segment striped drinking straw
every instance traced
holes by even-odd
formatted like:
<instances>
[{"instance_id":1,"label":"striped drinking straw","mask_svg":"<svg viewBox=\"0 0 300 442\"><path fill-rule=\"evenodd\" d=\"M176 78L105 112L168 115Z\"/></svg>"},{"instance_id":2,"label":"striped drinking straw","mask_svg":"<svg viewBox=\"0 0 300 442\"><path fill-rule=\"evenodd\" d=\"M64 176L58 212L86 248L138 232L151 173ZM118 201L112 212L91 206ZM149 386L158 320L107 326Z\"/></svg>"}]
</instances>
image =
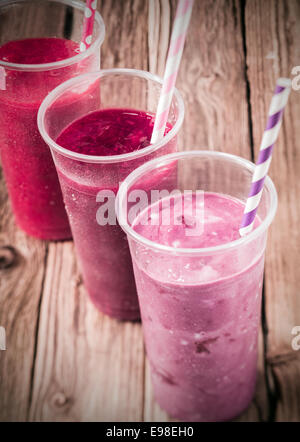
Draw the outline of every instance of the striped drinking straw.
<instances>
[{"instance_id":1,"label":"striped drinking straw","mask_svg":"<svg viewBox=\"0 0 300 442\"><path fill-rule=\"evenodd\" d=\"M85 16L83 25L83 29L81 41L80 46L80 52L83 52L91 46L92 42L93 29L94 25L95 15L97 7L97 0L87 0L86 2L86 6L84 12L84 16Z\"/></svg>"},{"instance_id":2,"label":"striped drinking straw","mask_svg":"<svg viewBox=\"0 0 300 442\"><path fill-rule=\"evenodd\" d=\"M164 135L169 113L180 63L184 47L187 32L190 21L194 0L179 0L176 14L172 32L170 46L165 71L163 85L160 97L156 115L154 127L151 140L151 144L158 142Z\"/></svg>"},{"instance_id":3,"label":"striped drinking straw","mask_svg":"<svg viewBox=\"0 0 300 442\"><path fill-rule=\"evenodd\" d=\"M273 147L277 139L282 122L283 114L291 89L291 82L289 79L281 78L277 80L275 91L271 103L269 111L267 125L263 135L258 159L253 176L252 182L239 232L241 236L243 236L251 232L254 222L256 214L261 198L266 177L271 163Z\"/></svg>"}]
</instances>

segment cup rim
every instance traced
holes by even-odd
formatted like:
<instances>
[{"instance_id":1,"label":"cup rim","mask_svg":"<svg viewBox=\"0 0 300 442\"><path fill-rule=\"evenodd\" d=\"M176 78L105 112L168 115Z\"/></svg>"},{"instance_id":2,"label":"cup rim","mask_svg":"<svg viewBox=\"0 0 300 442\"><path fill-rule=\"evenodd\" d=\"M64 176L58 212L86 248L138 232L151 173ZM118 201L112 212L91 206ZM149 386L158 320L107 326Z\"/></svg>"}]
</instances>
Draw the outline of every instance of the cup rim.
<instances>
[{"instance_id":1,"label":"cup rim","mask_svg":"<svg viewBox=\"0 0 300 442\"><path fill-rule=\"evenodd\" d=\"M176 98L178 106L178 119L170 131L161 140L138 151L119 155L102 156L86 155L71 151L59 145L49 136L45 126L45 115L48 108L59 96L75 85L86 79L92 79L96 80L107 76L114 75L136 76L148 80L158 83L162 86L163 80L159 77L146 71L133 69L117 68L112 69L105 69L90 73L86 73L82 75L72 78L63 83L50 92L43 101L39 109L37 120L40 133L45 142L50 146L50 148L66 157L80 161L92 163L116 163L133 160L147 155L157 150L166 144L177 135L183 123L185 110L183 100L179 91L175 87L174 95Z\"/></svg>"},{"instance_id":2,"label":"cup rim","mask_svg":"<svg viewBox=\"0 0 300 442\"><path fill-rule=\"evenodd\" d=\"M276 213L278 202L277 192L274 183L268 175L266 178L264 188L269 192L270 198L270 209L267 215L260 225L248 234L236 240L223 244L217 246L201 248L177 248L160 244L150 240L137 233L128 223L126 217L122 212L122 204L127 191L131 187L133 183L145 173L169 163L177 159L209 156L235 163L245 168L253 174L255 167L254 163L241 157L219 151L201 150L189 150L191 151L178 152L159 157L142 165L129 174L122 183L118 191L115 203L115 208L119 224L125 233L132 239L141 244L157 251L175 255L188 255L192 256L199 255L212 255L234 249L255 239L268 228L273 220Z\"/></svg>"},{"instance_id":3,"label":"cup rim","mask_svg":"<svg viewBox=\"0 0 300 442\"><path fill-rule=\"evenodd\" d=\"M22 71L37 72L57 69L69 66L70 65L78 63L82 60L90 56L95 50L97 48L101 46L104 40L105 36L105 25L101 15L97 10L95 14L95 19L98 24L100 29L99 34L96 39L87 50L76 55L59 61L50 63L32 64L25 64L13 63L7 62L0 60L0 67L1 67L13 70ZM61 3L73 7L74 9L78 9L84 12L85 6L83 2L76 0L47 0L48 2ZM25 0L2 0L0 5L0 9L11 4L21 4L27 1Z\"/></svg>"}]
</instances>

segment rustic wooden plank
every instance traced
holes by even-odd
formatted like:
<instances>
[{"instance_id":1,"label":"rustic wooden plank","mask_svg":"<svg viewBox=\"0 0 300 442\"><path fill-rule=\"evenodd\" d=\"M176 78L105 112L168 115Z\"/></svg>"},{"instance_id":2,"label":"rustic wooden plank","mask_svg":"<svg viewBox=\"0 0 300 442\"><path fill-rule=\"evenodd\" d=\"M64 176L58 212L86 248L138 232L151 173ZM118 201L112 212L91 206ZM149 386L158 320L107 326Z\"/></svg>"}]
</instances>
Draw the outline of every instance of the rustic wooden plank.
<instances>
[{"instance_id":1,"label":"rustic wooden plank","mask_svg":"<svg viewBox=\"0 0 300 442\"><path fill-rule=\"evenodd\" d=\"M218 150L236 154L251 159L251 153L245 73L245 59L243 46L242 12L239 1L220 1L204 0L195 3L183 57L178 78L177 85L185 100L186 110L185 122L180 140L180 149L185 150L197 149ZM149 13L149 41L150 71L162 75L168 46L170 26L174 17L176 6L176 1L153 0ZM262 335L260 335L260 345L259 372L256 396L249 409L238 419L244 421L256 421L265 418L265 411L267 407L267 401L264 377L264 365ZM145 390L145 421L162 421L169 420L168 416L163 412L155 402L152 392L148 365L146 365ZM187 173L197 173L196 169Z\"/></svg>"},{"instance_id":2,"label":"rustic wooden plank","mask_svg":"<svg viewBox=\"0 0 300 442\"><path fill-rule=\"evenodd\" d=\"M195 2L190 29L187 38L184 56L180 70L177 85L184 97L186 108L183 150L193 149L220 150L250 158L248 114L244 66L244 57L241 24L241 14L239 1L222 1L205 0L201 2ZM172 2L174 10L176 2Z\"/></svg>"},{"instance_id":3,"label":"rustic wooden plank","mask_svg":"<svg viewBox=\"0 0 300 442\"><path fill-rule=\"evenodd\" d=\"M24 421L27 417L31 393L32 371L35 349L35 337L38 319L40 298L45 268L45 260L47 247L45 243L28 237L14 225L3 177L1 174L0 187L0 325L6 329L6 351L0 351L0 421Z\"/></svg>"},{"instance_id":4,"label":"rustic wooden plank","mask_svg":"<svg viewBox=\"0 0 300 442\"><path fill-rule=\"evenodd\" d=\"M34 388L30 419L36 421L99 421L130 420L135 421L141 419L142 397L139 391L143 383L143 348L139 324L123 323L111 319L97 312L89 300L82 284L77 266L72 243L50 244L49 255L41 311L34 381Z\"/></svg>"},{"instance_id":5,"label":"rustic wooden plank","mask_svg":"<svg viewBox=\"0 0 300 442\"><path fill-rule=\"evenodd\" d=\"M31 395L36 336L38 324L39 310L47 257L47 243L29 237L14 225L13 217L4 182L4 178L1 170L0 175L0 325L6 329L6 351L0 351L0 421L25 421L28 417ZM43 13L40 8L28 6L24 16L18 16L17 11L12 23L16 26L16 38L32 35L32 28L38 33L45 24L46 18L48 23L49 15ZM58 17L57 10L53 19L57 26L59 20L63 27L63 17ZM3 40L9 38L3 34ZM12 25L7 27L6 22L6 29L11 29ZM51 33L51 22L48 27ZM8 264L11 258L11 265Z\"/></svg>"},{"instance_id":6,"label":"rustic wooden plank","mask_svg":"<svg viewBox=\"0 0 300 442\"><path fill-rule=\"evenodd\" d=\"M10 9L9 15L2 25L0 22L0 44L12 39L19 39L46 36L45 35L58 37L61 34L64 27L65 7L57 7L53 4L40 4L37 2L33 4L22 5L22 15L19 8ZM11 33L13 29L14 34Z\"/></svg>"},{"instance_id":7,"label":"rustic wooden plank","mask_svg":"<svg viewBox=\"0 0 300 442\"><path fill-rule=\"evenodd\" d=\"M39 421L76 420L119 421L139 421L143 419L143 395L144 359L143 343L140 323L120 323L99 313L91 304L80 281L72 243L50 244L48 262L42 301L34 378L32 405L30 412L30 420ZM107 27L107 36L102 52L102 68L131 67L147 69L147 28L148 10L147 3L142 0L123 1L103 0L98 5Z\"/></svg>"},{"instance_id":8,"label":"rustic wooden plank","mask_svg":"<svg viewBox=\"0 0 300 442\"><path fill-rule=\"evenodd\" d=\"M300 379L299 375L300 361L291 347L291 331L293 327L300 324L300 306L299 289L300 283L299 262L300 183L298 178L300 159L297 143L300 136L300 128L298 120L300 112L300 92L293 91L285 114L283 126L275 150L269 175L274 179L279 194L279 210L270 231L266 261L266 282L265 286L266 302L266 312L268 328L268 354L270 379L273 396L273 417L278 420L300 420L299 393ZM290 77L292 68L300 63L300 3L296 0L285 0L279 2L255 0L246 3L247 66L250 85L254 141L256 157L263 132L269 105L276 79L280 76Z\"/></svg>"},{"instance_id":9,"label":"rustic wooden plank","mask_svg":"<svg viewBox=\"0 0 300 442\"><path fill-rule=\"evenodd\" d=\"M128 0L124 1L114 0L100 0L98 8L106 25L107 34L102 49L102 68L131 68L148 70L148 24L147 20L148 14L148 2L141 0Z\"/></svg>"},{"instance_id":10,"label":"rustic wooden plank","mask_svg":"<svg viewBox=\"0 0 300 442\"><path fill-rule=\"evenodd\" d=\"M149 0L148 31L149 61L149 71L162 77L164 74L165 63L169 46L170 30L172 15L171 5L169 1L153 0Z\"/></svg>"},{"instance_id":11,"label":"rustic wooden plank","mask_svg":"<svg viewBox=\"0 0 300 442\"><path fill-rule=\"evenodd\" d=\"M300 385L299 381L300 373L300 352L293 351L295 352L288 351L286 354L282 352L275 356L268 358L268 361L276 388L276 400L274 408L276 412L275 416L277 421L284 422L299 422L300 406Z\"/></svg>"}]
</instances>

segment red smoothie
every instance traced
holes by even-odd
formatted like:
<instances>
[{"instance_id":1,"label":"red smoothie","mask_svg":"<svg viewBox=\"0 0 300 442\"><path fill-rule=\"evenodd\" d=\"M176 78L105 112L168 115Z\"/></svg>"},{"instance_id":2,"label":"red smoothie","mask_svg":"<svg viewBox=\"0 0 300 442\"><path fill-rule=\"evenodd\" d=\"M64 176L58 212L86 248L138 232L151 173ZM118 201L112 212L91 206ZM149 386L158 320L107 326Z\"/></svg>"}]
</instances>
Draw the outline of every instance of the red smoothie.
<instances>
[{"instance_id":1,"label":"red smoothie","mask_svg":"<svg viewBox=\"0 0 300 442\"><path fill-rule=\"evenodd\" d=\"M42 101L50 91L64 81L74 76L99 67L99 55L62 67L33 70L28 69L5 67L5 82L1 81L0 94L0 153L7 186L17 224L28 234L39 238L51 240L58 240L70 238L71 234L69 225L54 164L49 149L40 136L37 126L37 112ZM78 43L69 40L54 38L38 38L8 42L0 48L0 61L21 64L29 64L36 65L61 61L77 55L79 51ZM62 105L61 110L63 115L64 109Z\"/></svg>"},{"instance_id":2,"label":"red smoothie","mask_svg":"<svg viewBox=\"0 0 300 442\"><path fill-rule=\"evenodd\" d=\"M117 192L119 180L123 179L134 169L135 161L126 161L108 165L77 162L60 156L56 164L78 256L86 288L93 302L102 312L121 320L134 320L139 318L139 308L130 255L126 235L119 226L115 218L114 224L99 225L99 209L101 205L97 196L99 191L110 191L114 196ZM131 109L105 109L90 113L69 125L59 136L56 141L60 146L77 153L95 156L116 156L137 151L149 146L154 123L154 116L145 112ZM114 200L111 207L114 213ZM172 127L168 126L167 133ZM139 161L146 161L146 157Z\"/></svg>"},{"instance_id":3,"label":"red smoothie","mask_svg":"<svg viewBox=\"0 0 300 442\"><path fill-rule=\"evenodd\" d=\"M219 421L234 418L248 406L255 390L257 355L257 342L260 314L263 267L263 249L253 261L253 247L231 254L231 259L223 253L202 256L176 255L176 249L213 247L239 239L239 227L245 205L238 200L222 194L205 193L202 202L196 198L184 199L184 211L175 224L177 205L182 203L184 197L167 198L170 204L171 222L163 224L164 212L169 209L165 199L145 209L134 221L133 227L136 232L153 242L174 248L174 254L155 253L150 249L132 244L131 249L142 318L147 353L150 364L155 395L160 405L173 417L187 421ZM189 233L194 224L197 204L202 215L202 233L194 236ZM155 213L156 223L150 223ZM261 222L256 218L256 226Z\"/></svg>"}]
</instances>

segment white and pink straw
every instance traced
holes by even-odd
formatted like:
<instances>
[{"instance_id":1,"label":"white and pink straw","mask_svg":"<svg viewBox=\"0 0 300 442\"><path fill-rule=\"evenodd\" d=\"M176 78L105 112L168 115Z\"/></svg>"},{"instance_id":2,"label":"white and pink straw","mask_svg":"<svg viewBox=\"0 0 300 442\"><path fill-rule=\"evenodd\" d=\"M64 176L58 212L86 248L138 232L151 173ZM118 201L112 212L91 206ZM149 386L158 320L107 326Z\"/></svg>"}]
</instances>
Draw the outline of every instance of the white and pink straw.
<instances>
[{"instance_id":1,"label":"white and pink straw","mask_svg":"<svg viewBox=\"0 0 300 442\"><path fill-rule=\"evenodd\" d=\"M179 0L176 14L172 32L170 45L167 60L164 77L163 85L162 89L156 114L155 122L151 140L151 145L161 140L164 136L166 126L173 95L178 72L183 52L186 36L190 21L194 0Z\"/></svg>"},{"instance_id":2,"label":"white and pink straw","mask_svg":"<svg viewBox=\"0 0 300 442\"><path fill-rule=\"evenodd\" d=\"M84 52L86 50L91 46L92 42L93 31L96 9L97 11L97 0L87 0L86 2L86 6L84 12L85 19L84 19L82 36L80 46L80 52Z\"/></svg>"},{"instance_id":3,"label":"white and pink straw","mask_svg":"<svg viewBox=\"0 0 300 442\"><path fill-rule=\"evenodd\" d=\"M258 158L253 176L250 192L247 201L242 221L239 232L242 237L252 231L258 207L262 196L265 179L268 173L272 157L272 153L274 145L278 137L282 122L283 115L289 96L291 89L291 82L289 79L281 78L277 80L275 91L271 103L269 111L267 125L263 135Z\"/></svg>"}]
</instances>

